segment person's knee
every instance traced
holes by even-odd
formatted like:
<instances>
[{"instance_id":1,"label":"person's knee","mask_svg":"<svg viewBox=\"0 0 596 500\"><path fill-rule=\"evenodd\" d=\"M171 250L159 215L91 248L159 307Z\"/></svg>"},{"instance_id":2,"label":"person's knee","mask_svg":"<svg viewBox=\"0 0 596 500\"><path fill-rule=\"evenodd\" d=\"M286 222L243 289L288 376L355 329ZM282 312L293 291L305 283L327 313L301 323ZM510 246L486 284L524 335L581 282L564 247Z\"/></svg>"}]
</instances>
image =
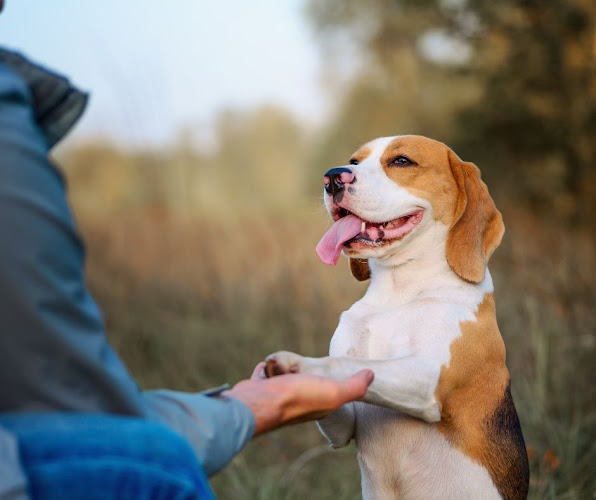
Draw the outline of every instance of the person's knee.
<instances>
[{"instance_id":1,"label":"person's knee","mask_svg":"<svg viewBox=\"0 0 596 500\"><path fill-rule=\"evenodd\" d=\"M21 458L30 486L33 499L80 498L203 498L208 499L213 498L204 474L190 446L184 438L163 425L135 418L106 415L68 414L29 414L0 418L0 425L4 425L18 437Z\"/></svg>"}]
</instances>

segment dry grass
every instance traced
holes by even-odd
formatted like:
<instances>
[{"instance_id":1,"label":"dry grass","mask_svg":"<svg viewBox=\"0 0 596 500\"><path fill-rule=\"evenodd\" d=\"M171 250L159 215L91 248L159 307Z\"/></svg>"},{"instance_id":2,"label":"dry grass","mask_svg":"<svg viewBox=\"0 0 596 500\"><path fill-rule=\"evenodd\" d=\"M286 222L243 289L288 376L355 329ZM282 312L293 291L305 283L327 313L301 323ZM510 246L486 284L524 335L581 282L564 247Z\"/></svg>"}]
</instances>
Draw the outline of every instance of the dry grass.
<instances>
[{"instance_id":1,"label":"dry grass","mask_svg":"<svg viewBox=\"0 0 596 500\"><path fill-rule=\"evenodd\" d=\"M350 277L345 263L334 270L321 265L314 254L314 245L326 226L325 217L305 209L300 215L216 220L210 218L182 221L158 214L107 220L80 220L89 251L89 284L104 311L110 339L143 387L167 387L191 391L244 378L264 355L281 348L312 355L324 355L339 314L363 293L363 287ZM504 211L509 233L490 264L496 284L499 321L506 342L515 398L528 445L532 467L531 498L590 499L596 491L595 391L594 387L596 304L594 240L591 233L556 228L528 215ZM312 424L280 431L253 441L213 483L220 499L355 499L361 496L354 448L330 453Z\"/></svg>"}]
</instances>

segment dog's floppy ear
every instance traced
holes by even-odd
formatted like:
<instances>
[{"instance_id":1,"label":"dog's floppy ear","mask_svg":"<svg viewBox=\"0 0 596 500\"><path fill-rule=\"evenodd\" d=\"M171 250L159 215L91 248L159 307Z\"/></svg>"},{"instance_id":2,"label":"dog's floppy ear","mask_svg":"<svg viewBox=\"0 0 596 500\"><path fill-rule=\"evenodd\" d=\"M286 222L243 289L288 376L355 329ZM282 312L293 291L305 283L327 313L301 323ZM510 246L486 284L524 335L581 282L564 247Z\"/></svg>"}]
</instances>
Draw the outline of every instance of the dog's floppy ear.
<instances>
[{"instance_id":1,"label":"dog's floppy ear","mask_svg":"<svg viewBox=\"0 0 596 500\"><path fill-rule=\"evenodd\" d=\"M478 283L484 279L486 265L491 255L499 244L504 233L504 226L502 217L489 193L486 185L481 179L480 171L477 166L472 163L462 161L456 154L450 151L449 156L450 166L458 188L458 196L454 220L449 231L446 248L446 255L448 263L454 272L467 282Z\"/></svg>"},{"instance_id":2,"label":"dog's floppy ear","mask_svg":"<svg viewBox=\"0 0 596 500\"><path fill-rule=\"evenodd\" d=\"M359 281L365 281L369 279L371 274L370 269L368 263L368 259L350 258L350 269L353 276Z\"/></svg>"}]
</instances>

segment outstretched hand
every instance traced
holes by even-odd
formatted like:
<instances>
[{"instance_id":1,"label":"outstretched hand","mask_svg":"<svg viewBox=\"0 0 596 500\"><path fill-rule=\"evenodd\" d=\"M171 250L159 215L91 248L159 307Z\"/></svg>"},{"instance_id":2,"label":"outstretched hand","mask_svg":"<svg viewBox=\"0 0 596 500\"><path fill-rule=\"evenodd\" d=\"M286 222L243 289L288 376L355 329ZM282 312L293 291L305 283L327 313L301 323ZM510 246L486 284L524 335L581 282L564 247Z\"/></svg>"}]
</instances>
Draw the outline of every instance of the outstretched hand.
<instances>
[{"instance_id":1,"label":"outstretched hand","mask_svg":"<svg viewBox=\"0 0 596 500\"><path fill-rule=\"evenodd\" d=\"M313 375L297 374L287 374L265 379L264 370L265 363L258 363L250 379L241 381L224 394L242 401L251 410L255 418L255 436L282 426L322 418L346 403L363 397L374 378L374 373L370 370L363 370L350 377L340 381Z\"/></svg>"}]
</instances>

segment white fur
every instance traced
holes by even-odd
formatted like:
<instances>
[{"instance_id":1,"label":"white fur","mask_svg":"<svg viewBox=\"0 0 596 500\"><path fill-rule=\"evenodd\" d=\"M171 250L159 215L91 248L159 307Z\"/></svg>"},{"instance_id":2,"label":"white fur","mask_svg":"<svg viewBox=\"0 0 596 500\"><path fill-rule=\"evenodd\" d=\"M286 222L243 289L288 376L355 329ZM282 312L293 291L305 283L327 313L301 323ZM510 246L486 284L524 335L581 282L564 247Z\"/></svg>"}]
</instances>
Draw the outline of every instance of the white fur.
<instances>
[{"instance_id":1,"label":"white fur","mask_svg":"<svg viewBox=\"0 0 596 500\"><path fill-rule=\"evenodd\" d=\"M364 499L491 499L500 497L486 469L451 446L433 424L440 420L440 408L435 396L441 368L450 366L450 344L461 335L460 322L477 320L475 314L485 295L493 291L492 279L487 269L485 279L477 285L462 281L450 268L444 255L448 228L434 219L431 202L417 197L387 177L380 163L380 157L393 138L381 138L367 144L373 152L357 166L351 166L356 176L353 192L345 194L341 205L369 221L382 222L397 218L415 209L425 209L422 221L404 239L378 247L360 247L356 254L347 248L343 253L368 258L372 273L371 283L364 297L343 313L330 345L330 357L306 358L293 353L281 352L272 355L279 365L301 372L342 379L364 368L372 368L376 376L362 402L347 404L319 423L321 429L333 447L343 447L355 436L358 446ZM326 195L326 204L330 208L330 197Z\"/></svg>"}]
</instances>

